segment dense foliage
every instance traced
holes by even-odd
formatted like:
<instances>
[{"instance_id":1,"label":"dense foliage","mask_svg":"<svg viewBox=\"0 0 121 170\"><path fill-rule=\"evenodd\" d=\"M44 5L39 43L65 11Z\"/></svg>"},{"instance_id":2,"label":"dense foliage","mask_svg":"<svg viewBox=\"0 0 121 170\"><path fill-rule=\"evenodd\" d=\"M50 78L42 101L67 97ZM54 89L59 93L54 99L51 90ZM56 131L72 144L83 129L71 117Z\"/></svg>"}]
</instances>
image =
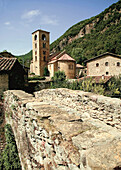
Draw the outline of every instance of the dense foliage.
<instances>
[{"instance_id":1,"label":"dense foliage","mask_svg":"<svg viewBox=\"0 0 121 170\"><path fill-rule=\"evenodd\" d=\"M5 127L5 133L6 141L6 145L4 150L0 158L0 170L21 170L21 167L19 158L16 144L13 132L12 133L12 129L10 125L8 123Z\"/></svg>"},{"instance_id":2,"label":"dense foliage","mask_svg":"<svg viewBox=\"0 0 121 170\"><path fill-rule=\"evenodd\" d=\"M103 81L103 80L99 83L97 84L93 78L91 78L91 77L87 79L85 78L82 80L78 79L80 80L72 81L73 82L66 80L66 78L65 73L60 71L56 72L55 71L54 77L52 79L53 81L51 85L51 88L68 88L74 90L82 90L88 92L97 93L95 94L105 95L111 97L116 97L121 98L121 75L112 77L109 82L108 81L106 85Z\"/></svg>"}]
</instances>

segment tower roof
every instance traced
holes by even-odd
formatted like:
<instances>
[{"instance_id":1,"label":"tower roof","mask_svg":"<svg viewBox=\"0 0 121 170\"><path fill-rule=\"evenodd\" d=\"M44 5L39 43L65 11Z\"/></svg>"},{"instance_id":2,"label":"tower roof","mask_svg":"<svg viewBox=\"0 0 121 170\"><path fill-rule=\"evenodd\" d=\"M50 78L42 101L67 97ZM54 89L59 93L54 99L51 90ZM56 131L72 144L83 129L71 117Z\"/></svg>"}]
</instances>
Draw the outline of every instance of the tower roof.
<instances>
[{"instance_id":1,"label":"tower roof","mask_svg":"<svg viewBox=\"0 0 121 170\"><path fill-rule=\"evenodd\" d=\"M50 32L43 30L39 29L31 33L33 34L35 34L33 33L40 31L38 32L43 32L50 33Z\"/></svg>"}]
</instances>

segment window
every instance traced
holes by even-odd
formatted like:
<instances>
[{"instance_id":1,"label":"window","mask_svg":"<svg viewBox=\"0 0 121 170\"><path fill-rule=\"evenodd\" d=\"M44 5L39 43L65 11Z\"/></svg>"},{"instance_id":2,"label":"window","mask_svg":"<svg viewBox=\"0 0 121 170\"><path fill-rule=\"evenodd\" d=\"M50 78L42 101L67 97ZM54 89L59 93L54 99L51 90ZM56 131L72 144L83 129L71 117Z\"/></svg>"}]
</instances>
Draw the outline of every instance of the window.
<instances>
[{"instance_id":1,"label":"window","mask_svg":"<svg viewBox=\"0 0 121 170\"><path fill-rule=\"evenodd\" d=\"M46 43L43 43L43 48L46 48Z\"/></svg>"},{"instance_id":2,"label":"window","mask_svg":"<svg viewBox=\"0 0 121 170\"><path fill-rule=\"evenodd\" d=\"M35 51L35 55L37 55L37 51Z\"/></svg>"},{"instance_id":3,"label":"window","mask_svg":"<svg viewBox=\"0 0 121 170\"><path fill-rule=\"evenodd\" d=\"M42 34L42 40L46 40L46 38L45 34Z\"/></svg>"},{"instance_id":4,"label":"window","mask_svg":"<svg viewBox=\"0 0 121 170\"><path fill-rule=\"evenodd\" d=\"M110 64L107 62L105 62L105 66L108 66Z\"/></svg>"},{"instance_id":5,"label":"window","mask_svg":"<svg viewBox=\"0 0 121 170\"><path fill-rule=\"evenodd\" d=\"M35 61L37 61L37 56L35 56Z\"/></svg>"},{"instance_id":6,"label":"window","mask_svg":"<svg viewBox=\"0 0 121 170\"><path fill-rule=\"evenodd\" d=\"M110 72L106 72L106 75L110 74L108 73Z\"/></svg>"},{"instance_id":7,"label":"window","mask_svg":"<svg viewBox=\"0 0 121 170\"><path fill-rule=\"evenodd\" d=\"M37 35L35 35L34 38L35 42L37 39Z\"/></svg>"},{"instance_id":8,"label":"window","mask_svg":"<svg viewBox=\"0 0 121 170\"><path fill-rule=\"evenodd\" d=\"M46 61L46 56L44 56L43 60Z\"/></svg>"},{"instance_id":9,"label":"window","mask_svg":"<svg viewBox=\"0 0 121 170\"><path fill-rule=\"evenodd\" d=\"M43 51L43 55L46 55L46 51Z\"/></svg>"},{"instance_id":10,"label":"window","mask_svg":"<svg viewBox=\"0 0 121 170\"><path fill-rule=\"evenodd\" d=\"M99 67L99 63L96 63L96 67Z\"/></svg>"},{"instance_id":11,"label":"window","mask_svg":"<svg viewBox=\"0 0 121 170\"><path fill-rule=\"evenodd\" d=\"M37 43L35 43L35 48L37 48Z\"/></svg>"},{"instance_id":12,"label":"window","mask_svg":"<svg viewBox=\"0 0 121 170\"><path fill-rule=\"evenodd\" d=\"M71 70L73 70L73 65L69 65L68 68Z\"/></svg>"},{"instance_id":13,"label":"window","mask_svg":"<svg viewBox=\"0 0 121 170\"><path fill-rule=\"evenodd\" d=\"M117 66L120 67L120 62L117 62Z\"/></svg>"}]
</instances>

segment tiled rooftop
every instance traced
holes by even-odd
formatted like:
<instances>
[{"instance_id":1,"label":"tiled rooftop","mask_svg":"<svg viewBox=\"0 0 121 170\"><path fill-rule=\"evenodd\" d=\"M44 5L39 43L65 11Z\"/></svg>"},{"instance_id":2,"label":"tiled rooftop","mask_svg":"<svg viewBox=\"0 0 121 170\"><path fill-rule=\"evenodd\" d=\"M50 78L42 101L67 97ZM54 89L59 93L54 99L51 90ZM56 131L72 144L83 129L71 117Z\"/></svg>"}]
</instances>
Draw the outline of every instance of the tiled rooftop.
<instances>
[{"instance_id":1,"label":"tiled rooftop","mask_svg":"<svg viewBox=\"0 0 121 170\"><path fill-rule=\"evenodd\" d=\"M15 58L0 58L0 71L10 71L14 65L17 59Z\"/></svg>"},{"instance_id":2,"label":"tiled rooftop","mask_svg":"<svg viewBox=\"0 0 121 170\"><path fill-rule=\"evenodd\" d=\"M61 60L65 60L68 61L66 60L71 61L75 61L75 59L74 59L67 54L66 53L64 54L58 59L59 61Z\"/></svg>"}]
</instances>

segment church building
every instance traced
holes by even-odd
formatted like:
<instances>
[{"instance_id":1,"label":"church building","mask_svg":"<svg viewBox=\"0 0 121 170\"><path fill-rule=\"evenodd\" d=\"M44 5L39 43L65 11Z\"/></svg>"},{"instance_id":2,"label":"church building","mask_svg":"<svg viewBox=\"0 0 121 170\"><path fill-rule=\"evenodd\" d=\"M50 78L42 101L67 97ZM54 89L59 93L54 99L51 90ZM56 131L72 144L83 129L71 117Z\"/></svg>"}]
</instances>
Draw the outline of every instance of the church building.
<instances>
[{"instance_id":1,"label":"church building","mask_svg":"<svg viewBox=\"0 0 121 170\"><path fill-rule=\"evenodd\" d=\"M67 78L70 79L74 79L76 75L76 62L72 57L67 54L66 53L65 51L56 53L57 54L50 55L49 42L49 32L42 30L37 30L32 33L32 37L33 55L33 59L30 66L30 73L35 73L33 74L38 75L42 77L44 75L44 71L45 67L48 68L50 76L50 77L54 76L54 72L60 70L60 71L64 71Z\"/></svg>"}]
</instances>

